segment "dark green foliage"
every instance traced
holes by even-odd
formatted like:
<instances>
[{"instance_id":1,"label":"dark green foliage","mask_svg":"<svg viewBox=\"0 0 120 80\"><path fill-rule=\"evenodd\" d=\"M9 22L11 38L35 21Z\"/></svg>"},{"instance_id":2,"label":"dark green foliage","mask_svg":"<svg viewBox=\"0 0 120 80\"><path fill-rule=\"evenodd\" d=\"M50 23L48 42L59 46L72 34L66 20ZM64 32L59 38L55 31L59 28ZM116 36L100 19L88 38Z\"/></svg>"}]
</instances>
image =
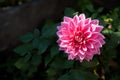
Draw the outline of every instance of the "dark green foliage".
<instances>
[{"instance_id":1,"label":"dark green foliage","mask_svg":"<svg viewBox=\"0 0 120 80\"><path fill-rule=\"evenodd\" d=\"M72 69L74 70L71 70L67 73L60 77L58 80L97 80L97 79L92 73L83 71L81 68L81 70L77 69L78 70Z\"/></svg>"}]
</instances>

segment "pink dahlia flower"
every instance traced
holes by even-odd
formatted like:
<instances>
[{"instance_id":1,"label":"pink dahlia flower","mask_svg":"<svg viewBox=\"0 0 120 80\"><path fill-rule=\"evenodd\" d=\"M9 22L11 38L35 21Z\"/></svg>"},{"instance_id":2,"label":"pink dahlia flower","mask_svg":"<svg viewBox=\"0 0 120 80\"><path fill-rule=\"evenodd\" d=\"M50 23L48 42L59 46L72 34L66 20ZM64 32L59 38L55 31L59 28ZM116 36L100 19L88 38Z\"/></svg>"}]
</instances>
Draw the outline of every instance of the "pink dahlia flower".
<instances>
[{"instance_id":1,"label":"pink dahlia flower","mask_svg":"<svg viewBox=\"0 0 120 80\"><path fill-rule=\"evenodd\" d=\"M100 55L100 46L101 48L103 44L105 44L104 38L106 38L100 33L103 28L104 27L99 25L99 21L95 19L96 20L91 20L91 18L85 18L85 15L83 14L78 15L80 16L76 15L72 18L68 17L65 16L63 22L61 22L61 25L57 27L58 31L57 30L57 34L59 38L57 41L57 43L58 43L60 47L59 49L64 51L64 52L68 54L68 59L73 60L73 59L80 60L81 63L85 58L85 60L90 61L93 57L96 54Z\"/></svg>"}]
</instances>

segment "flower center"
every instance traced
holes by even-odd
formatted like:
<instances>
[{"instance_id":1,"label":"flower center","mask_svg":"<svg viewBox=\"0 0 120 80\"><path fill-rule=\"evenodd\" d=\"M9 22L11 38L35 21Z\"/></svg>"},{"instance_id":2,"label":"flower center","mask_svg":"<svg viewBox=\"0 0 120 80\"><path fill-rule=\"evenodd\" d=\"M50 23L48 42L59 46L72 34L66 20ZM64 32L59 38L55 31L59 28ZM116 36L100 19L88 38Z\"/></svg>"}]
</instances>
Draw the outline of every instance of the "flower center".
<instances>
[{"instance_id":1,"label":"flower center","mask_svg":"<svg viewBox=\"0 0 120 80\"><path fill-rule=\"evenodd\" d=\"M74 44L79 46L83 44L85 44L86 40L85 42L85 35L81 32L76 32L74 38Z\"/></svg>"}]
</instances>

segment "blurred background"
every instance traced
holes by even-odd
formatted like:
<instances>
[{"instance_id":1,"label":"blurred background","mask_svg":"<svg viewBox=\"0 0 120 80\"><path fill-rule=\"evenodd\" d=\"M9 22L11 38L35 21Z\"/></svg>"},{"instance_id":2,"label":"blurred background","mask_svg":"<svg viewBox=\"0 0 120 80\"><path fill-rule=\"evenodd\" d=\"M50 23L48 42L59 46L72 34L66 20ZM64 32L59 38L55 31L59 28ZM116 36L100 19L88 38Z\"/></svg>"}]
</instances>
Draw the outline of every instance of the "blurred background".
<instances>
[{"instance_id":1,"label":"blurred background","mask_svg":"<svg viewBox=\"0 0 120 80\"><path fill-rule=\"evenodd\" d=\"M120 80L120 62L119 58L120 54L120 19L119 21L120 15L120 4L119 0L0 0L0 80ZM106 42L107 44L101 49L102 53L101 57L95 56L96 57L93 61L89 63L85 61L82 64L78 61L68 61L67 59L67 55L62 52L58 51L58 46L56 42L57 38L56 33L56 26L59 25L65 15L66 16L72 17L76 14L80 14L81 13L85 13L87 17L91 17L93 19L98 19L100 20L100 24L104 26L105 27L102 33L106 36Z\"/></svg>"}]
</instances>

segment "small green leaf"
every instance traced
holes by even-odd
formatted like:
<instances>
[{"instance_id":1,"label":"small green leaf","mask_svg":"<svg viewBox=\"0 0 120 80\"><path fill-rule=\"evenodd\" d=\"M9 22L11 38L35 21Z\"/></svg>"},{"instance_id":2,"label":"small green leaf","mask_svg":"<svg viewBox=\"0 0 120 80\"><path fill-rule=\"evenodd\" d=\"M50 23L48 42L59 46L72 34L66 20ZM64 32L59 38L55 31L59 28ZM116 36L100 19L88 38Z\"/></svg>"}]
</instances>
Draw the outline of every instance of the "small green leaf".
<instances>
[{"instance_id":1,"label":"small green leaf","mask_svg":"<svg viewBox=\"0 0 120 80\"><path fill-rule=\"evenodd\" d=\"M91 17L93 18L91 19L95 19L96 18L98 14L97 13L93 13Z\"/></svg>"},{"instance_id":2,"label":"small green leaf","mask_svg":"<svg viewBox=\"0 0 120 80\"><path fill-rule=\"evenodd\" d=\"M27 53L27 55L25 55L24 60L26 62L28 62L32 56L31 53Z\"/></svg>"},{"instance_id":3,"label":"small green leaf","mask_svg":"<svg viewBox=\"0 0 120 80\"><path fill-rule=\"evenodd\" d=\"M54 60L50 65L53 68L66 69L72 67L74 63L74 61L71 60L69 60L65 58L65 59L63 55L60 54L60 55L57 55ZM57 56L59 56L57 57ZM60 57L58 58L58 57Z\"/></svg>"},{"instance_id":4,"label":"small green leaf","mask_svg":"<svg viewBox=\"0 0 120 80\"><path fill-rule=\"evenodd\" d=\"M89 11L93 13L94 11L93 5L91 4L90 4L86 6Z\"/></svg>"},{"instance_id":5,"label":"small green leaf","mask_svg":"<svg viewBox=\"0 0 120 80\"><path fill-rule=\"evenodd\" d=\"M35 38L32 42L33 49L34 48L38 48L39 44L40 44L39 39Z\"/></svg>"},{"instance_id":6,"label":"small green leaf","mask_svg":"<svg viewBox=\"0 0 120 80\"><path fill-rule=\"evenodd\" d=\"M39 29L35 28L33 34L33 35L35 38L39 37L40 33Z\"/></svg>"},{"instance_id":7,"label":"small green leaf","mask_svg":"<svg viewBox=\"0 0 120 80\"><path fill-rule=\"evenodd\" d=\"M29 72L32 73L36 72L37 71L37 67L36 66L32 66L32 64L29 69Z\"/></svg>"},{"instance_id":8,"label":"small green leaf","mask_svg":"<svg viewBox=\"0 0 120 80\"><path fill-rule=\"evenodd\" d=\"M105 45L107 49L115 48L119 43L120 45L120 32L115 32L111 33L111 34L110 38Z\"/></svg>"},{"instance_id":9,"label":"small green leaf","mask_svg":"<svg viewBox=\"0 0 120 80\"><path fill-rule=\"evenodd\" d=\"M89 68L97 66L99 64L98 60L94 58L94 59L89 62L88 61L84 61L80 64L84 67Z\"/></svg>"},{"instance_id":10,"label":"small green leaf","mask_svg":"<svg viewBox=\"0 0 120 80\"><path fill-rule=\"evenodd\" d=\"M50 37L55 36L56 30L56 25L51 22L45 22L47 23L43 26L42 30L42 34L41 32L43 38L52 38Z\"/></svg>"},{"instance_id":11,"label":"small green leaf","mask_svg":"<svg viewBox=\"0 0 120 80\"><path fill-rule=\"evenodd\" d=\"M60 80L97 80L97 77L92 73L84 71L80 70L82 71L76 70L72 70L62 76L57 79Z\"/></svg>"},{"instance_id":12,"label":"small green leaf","mask_svg":"<svg viewBox=\"0 0 120 80\"><path fill-rule=\"evenodd\" d=\"M38 54L41 54L45 52L49 45L50 45L51 41L43 39L38 40L40 41L40 43L38 49Z\"/></svg>"},{"instance_id":13,"label":"small green leaf","mask_svg":"<svg viewBox=\"0 0 120 80\"><path fill-rule=\"evenodd\" d=\"M64 14L66 15L64 16L73 17L75 15L73 15L75 12L75 10L71 8L66 8Z\"/></svg>"},{"instance_id":14,"label":"small green leaf","mask_svg":"<svg viewBox=\"0 0 120 80\"><path fill-rule=\"evenodd\" d=\"M25 43L26 43L30 42L33 38L33 34L29 32L24 35L20 37L21 41Z\"/></svg>"},{"instance_id":15,"label":"small green leaf","mask_svg":"<svg viewBox=\"0 0 120 80\"><path fill-rule=\"evenodd\" d=\"M34 54L36 55L32 56L31 64L32 63L34 65L39 65L41 62L41 55Z\"/></svg>"},{"instance_id":16,"label":"small green leaf","mask_svg":"<svg viewBox=\"0 0 120 80\"><path fill-rule=\"evenodd\" d=\"M32 45L30 44L23 44L25 45L21 45L14 49L15 52L21 56L23 56L28 52L31 50L32 50Z\"/></svg>"},{"instance_id":17,"label":"small green leaf","mask_svg":"<svg viewBox=\"0 0 120 80\"><path fill-rule=\"evenodd\" d=\"M47 54L45 57L45 66L49 66L48 65L51 61L53 58L51 58L50 54Z\"/></svg>"},{"instance_id":18,"label":"small green leaf","mask_svg":"<svg viewBox=\"0 0 120 80\"><path fill-rule=\"evenodd\" d=\"M19 59L15 62L15 66L19 69L24 70L22 71L26 71L29 66L29 63L23 62L25 61L21 58Z\"/></svg>"},{"instance_id":19,"label":"small green leaf","mask_svg":"<svg viewBox=\"0 0 120 80\"><path fill-rule=\"evenodd\" d=\"M57 45L56 45L52 47L50 51L51 57L53 57L59 53L59 50Z\"/></svg>"},{"instance_id":20,"label":"small green leaf","mask_svg":"<svg viewBox=\"0 0 120 80\"><path fill-rule=\"evenodd\" d=\"M99 13L103 11L103 8L101 7L102 8L98 8L97 12Z\"/></svg>"}]
</instances>

